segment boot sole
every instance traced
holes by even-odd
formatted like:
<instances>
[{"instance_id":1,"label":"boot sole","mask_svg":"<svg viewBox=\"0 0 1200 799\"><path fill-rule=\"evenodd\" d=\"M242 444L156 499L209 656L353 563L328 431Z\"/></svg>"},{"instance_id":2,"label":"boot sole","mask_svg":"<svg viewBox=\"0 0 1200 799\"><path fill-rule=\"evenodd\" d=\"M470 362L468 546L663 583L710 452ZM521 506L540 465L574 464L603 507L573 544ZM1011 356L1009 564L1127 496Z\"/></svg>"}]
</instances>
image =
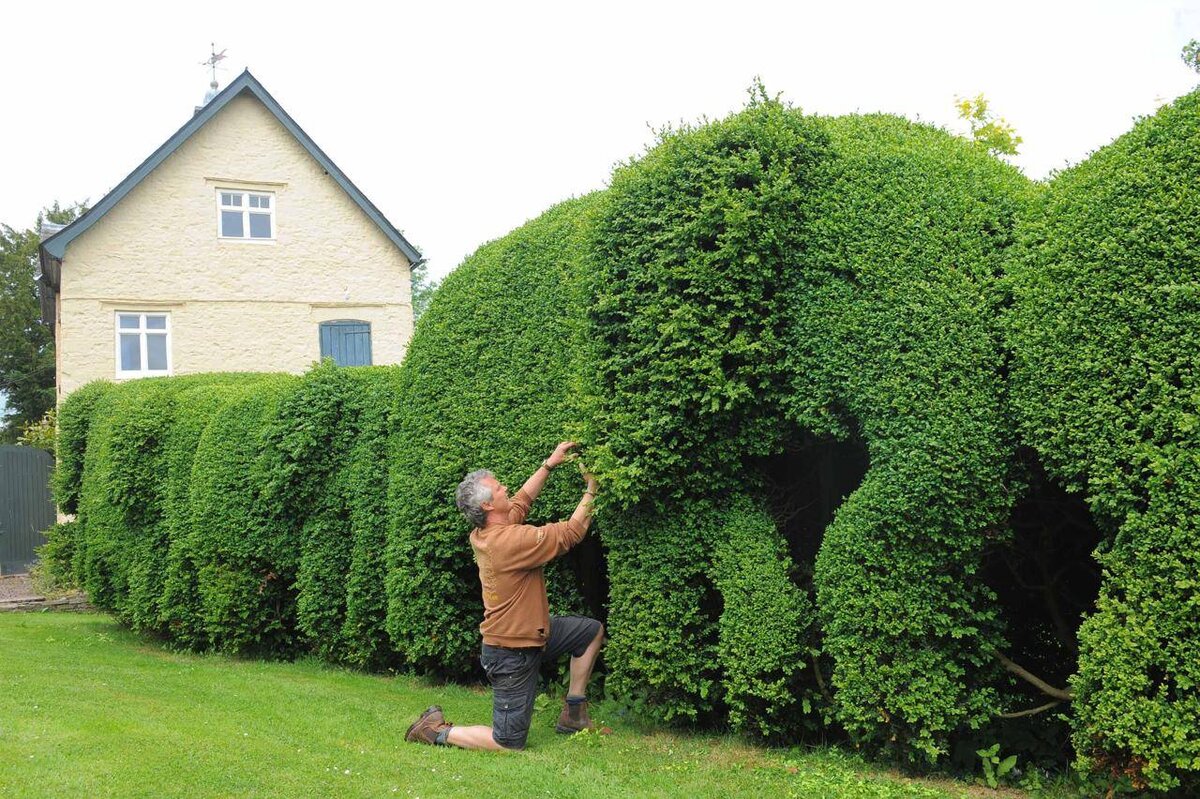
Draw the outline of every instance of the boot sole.
<instances>
[{"instance_id":1,"label":"boot sole","mask_svg":"<svg viewBox=\"0 0 1200 799\"><path fill-rule=\"evenodd\" d=\"M560 734L574 734L590 728L579 728L567 727L556 724L555 731Z\"/></svg>"}]
</instances>

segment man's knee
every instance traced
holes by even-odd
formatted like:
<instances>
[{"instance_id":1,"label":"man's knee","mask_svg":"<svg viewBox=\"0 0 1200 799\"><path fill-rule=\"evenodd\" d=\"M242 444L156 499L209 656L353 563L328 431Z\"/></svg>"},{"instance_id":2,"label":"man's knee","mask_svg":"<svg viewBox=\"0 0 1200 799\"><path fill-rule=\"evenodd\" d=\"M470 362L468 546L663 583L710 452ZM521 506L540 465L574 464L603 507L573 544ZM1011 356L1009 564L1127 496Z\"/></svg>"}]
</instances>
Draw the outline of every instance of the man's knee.
<instances>
[{"instance_id":1,"label":"man's knee","mask_svg":"<svg viewBox=\"0 0 1200 799\"><path fill-rule=\"evenodd\" d=\"M497 738L493 733L493 740L502 748L509 751L523 751L526 747L527 742L526 737L514 738Z\"/></svg>"}]
</instances>

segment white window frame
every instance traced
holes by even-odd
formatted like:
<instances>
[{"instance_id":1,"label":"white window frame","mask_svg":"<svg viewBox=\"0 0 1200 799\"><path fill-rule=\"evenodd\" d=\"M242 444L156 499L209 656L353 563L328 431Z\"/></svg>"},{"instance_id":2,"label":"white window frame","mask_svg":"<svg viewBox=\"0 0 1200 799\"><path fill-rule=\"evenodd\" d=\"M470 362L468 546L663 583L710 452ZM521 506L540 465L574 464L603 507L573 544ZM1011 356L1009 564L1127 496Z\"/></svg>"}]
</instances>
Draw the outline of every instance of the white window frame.
<instances>
[{"instance_id":1,"label":"white window frame","mask_svg":"<svg viewBox=\"0 0 1200 799\"><path fill-rule=\"evenodd\" d=\"M117 310L113 313L116 379L126 379L157 376L169 376L173 374L171 313L164 311ZM121 335L139 334L141 368L137 370L122 370ZM163 370L152 370L148 368L147 335L165 336L166 342L167 369ZM165 317L165 332L158 329L149 329L146 324L146 316ZM120 323L120 316L139 316L139 328L121 328Z\"/></svg>"},{"instance_id":2,"label":"white window frame","mask_svg":"<svg viewBox=\"0 0 1200 799\"><path fill-rule=\"evenodd\" d=\"M276 218L277 196L275 192L268 191L217 187L215 196L216 210L216 226L217 236L220 241L262 244L275 244L277 235ZM240 210L237 206L223 206L222 201L222 194L239 195L241 198L241 206L243 237L225 236L222 229L222 211ZM249 216L252 210L259 215L265 213L269 216L271 236L266 238L251 237ZM269 197L269 209L251 209L249 203L250 196Z\"/></svg>"}]
</instances>

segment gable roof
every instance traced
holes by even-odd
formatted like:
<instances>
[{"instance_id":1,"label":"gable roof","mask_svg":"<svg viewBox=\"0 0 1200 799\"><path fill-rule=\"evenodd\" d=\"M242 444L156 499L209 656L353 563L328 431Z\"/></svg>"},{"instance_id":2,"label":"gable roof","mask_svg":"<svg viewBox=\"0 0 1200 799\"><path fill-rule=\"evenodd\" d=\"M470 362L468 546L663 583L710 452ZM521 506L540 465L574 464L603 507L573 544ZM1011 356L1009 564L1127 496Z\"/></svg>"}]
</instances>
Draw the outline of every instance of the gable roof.
<instances>
[{"instance_id":1,"label":"gable roof","mask_svg":"<svg viewBox=\"0 0 1200 799\"><path fill-rule=\"evenodd\" d=\"M424 258L346 176L287 113L252 74L246 69L120 183L87 212L62 230L43 241L40 249L60 262L64 256L67 245L97 222L161 163L236 97L244 92L250 93L260 101L396 246L414 266Z\"/></svg>"}]
</instances>

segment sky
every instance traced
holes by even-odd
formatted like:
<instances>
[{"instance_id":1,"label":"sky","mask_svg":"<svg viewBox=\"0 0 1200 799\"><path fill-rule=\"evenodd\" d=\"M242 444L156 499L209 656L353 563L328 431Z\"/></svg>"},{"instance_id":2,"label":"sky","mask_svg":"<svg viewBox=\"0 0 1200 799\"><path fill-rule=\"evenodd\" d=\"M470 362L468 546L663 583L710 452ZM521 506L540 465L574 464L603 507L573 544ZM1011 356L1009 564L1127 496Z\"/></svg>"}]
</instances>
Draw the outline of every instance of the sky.
<instances>
[{"instance_id":1,"label":"sky","mask_svg":"<svg viewBox=\"0 0 1200 799\"><path fill-rule=\"evenodd\" d=\"M812 113L890 112L962 132L954 107L956 97L982 93L1025 140L1014 163L1035 180L1076 162L1129 129L1134 120L1193 88L1200 79L1179 61L1181 47L1200 34L1200 0L945 2L655 2L356 2L100 2L9 5L4 12L0 72L6 83L0 115L0 223L23 229L51 201L95 203L189 119L207 89L210 42L227 55L217 76L223 88L247 66L297 122L427 258L430 277L441 278L483 243L503 235L562 200L604 187L614 165L643 153L663 126L725 116L741 108L756 77L785 100Z\"/></svg>"}]
</instances>

